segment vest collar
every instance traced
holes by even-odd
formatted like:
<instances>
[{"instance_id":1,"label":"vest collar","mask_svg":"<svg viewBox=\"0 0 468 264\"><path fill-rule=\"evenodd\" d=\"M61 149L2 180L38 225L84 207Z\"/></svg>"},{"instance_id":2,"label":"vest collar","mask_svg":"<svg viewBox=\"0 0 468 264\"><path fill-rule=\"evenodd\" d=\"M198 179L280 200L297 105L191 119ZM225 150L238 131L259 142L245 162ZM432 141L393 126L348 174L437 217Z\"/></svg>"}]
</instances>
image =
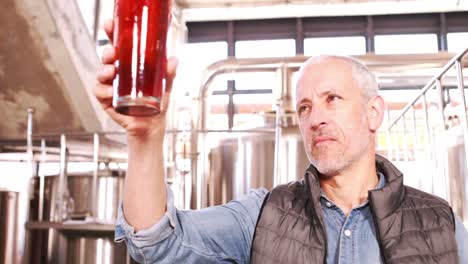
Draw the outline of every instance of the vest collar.
<instances>
[{"instance_id":1,"label":"vest collar","mask_svg":"<svg viewBox=\"0 0 468 264\"><path fill-rule=\"evenodd\" d=\"M381 156L376 155L376 164L377 170L383 174L386 177L387 183L383 188L376 190L369 191L369 199L372 210L375 214L374 216L376 220L380 220L386 217L394 212L401 204L404 198L405 194L405 189L403 185L403 174L389 161Z\"/></svg>"},{"instance_id":2,"label":"vest collar","mask_svg":"<svg viewBox=\"0 0 468 264\"><path fill-rule=\"evenodd\" d=\"M392 163L380 155L376 155L376 167L378 171L384 175L386 181L386 185L380 189L369 191L369 199L372 210L375 214L374 217L378 220L382 219L391 214L398 208L404 198L403 175ZM319 216L321 215L320 198L321 188L320 190L319 177L320 173L318 171L313 165L310 165L305 174L305 181L309 191L310 196L314 202L313 210L314 215Z\"/></svg>"}]
</instances>

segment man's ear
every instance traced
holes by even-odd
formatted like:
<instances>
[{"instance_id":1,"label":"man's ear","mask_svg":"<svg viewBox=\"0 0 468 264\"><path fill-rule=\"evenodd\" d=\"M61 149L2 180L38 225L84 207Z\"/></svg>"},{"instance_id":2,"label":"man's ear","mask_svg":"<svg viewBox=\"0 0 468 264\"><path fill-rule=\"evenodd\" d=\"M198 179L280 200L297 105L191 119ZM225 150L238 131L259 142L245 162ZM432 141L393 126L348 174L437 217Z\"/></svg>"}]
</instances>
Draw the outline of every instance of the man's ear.
<instances>
[{"instance_id":1,"label":"man's ear","mask_svg":"<svg viewBox=\"0 0 468 264\"><path fill-rule=\"evenodd\" d=\"M369 130L373 131L371 132L376 132L377 130L381 125L383 121L385 112L385 103L383 99L380 95L376 95L369 100L367 106L367 115L369 126Z\"/></svg>"}]
</instances>

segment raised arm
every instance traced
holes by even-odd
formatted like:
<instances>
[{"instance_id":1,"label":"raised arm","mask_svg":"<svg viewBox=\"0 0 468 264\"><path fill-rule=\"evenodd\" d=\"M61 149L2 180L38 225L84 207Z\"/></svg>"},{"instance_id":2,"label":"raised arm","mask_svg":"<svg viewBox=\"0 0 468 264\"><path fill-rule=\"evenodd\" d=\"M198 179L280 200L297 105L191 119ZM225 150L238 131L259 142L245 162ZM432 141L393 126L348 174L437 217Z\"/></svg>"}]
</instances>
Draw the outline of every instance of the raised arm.
<instances>
[{"instance_id":1,"label":"raised arm","mask_svg":"<svg viewBox=\"0 0 468 264\"><path fill-rule=\"evenodd\" d=\"M113 87L112 83L116 75L115 63L115 50L112 45L104 51L102 59L103 64L97 74L97 83L94 90L95 95L109 116L127 131L128 139L128 169L124 184L123 205L126 220L134 227L136 231L149 227L162 218L166 210L166 191L164 181L163 145L165 129L165 113L168 106L171 88L177 65L177 60L173 58L168 59L168 69L165 92L160 114L150 117L135 117L118 114L112 106ZM112 41L113 23L110 19L105 24L104 29Z\"/></svg>"}]
</instances>

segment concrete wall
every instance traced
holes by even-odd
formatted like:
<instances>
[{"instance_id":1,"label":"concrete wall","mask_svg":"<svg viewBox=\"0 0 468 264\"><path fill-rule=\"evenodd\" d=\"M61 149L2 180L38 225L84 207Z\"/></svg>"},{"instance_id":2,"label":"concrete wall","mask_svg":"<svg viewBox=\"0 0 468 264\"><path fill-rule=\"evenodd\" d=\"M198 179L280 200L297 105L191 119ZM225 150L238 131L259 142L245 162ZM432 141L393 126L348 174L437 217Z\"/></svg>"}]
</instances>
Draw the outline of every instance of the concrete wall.
<instances>
[{"instance_id":1,"label":"concrete wall","mask_svg":"<svg viewBox=\"0 0 468 264\"><path fill-rule=\"evenodd\" d=\"M0 116L2 120L0 124L0 139L17 138L24 138L26 133L26 109L33 106L36 110L35 119L35 132L88 131L102 130L102 124L106 122L106 118L97 102L92 96L91 90L94 83L94 74L99 63L94 45L74 1L44 0L1 0L0 5L0 67Z\"/></svg>"}]
</instances>

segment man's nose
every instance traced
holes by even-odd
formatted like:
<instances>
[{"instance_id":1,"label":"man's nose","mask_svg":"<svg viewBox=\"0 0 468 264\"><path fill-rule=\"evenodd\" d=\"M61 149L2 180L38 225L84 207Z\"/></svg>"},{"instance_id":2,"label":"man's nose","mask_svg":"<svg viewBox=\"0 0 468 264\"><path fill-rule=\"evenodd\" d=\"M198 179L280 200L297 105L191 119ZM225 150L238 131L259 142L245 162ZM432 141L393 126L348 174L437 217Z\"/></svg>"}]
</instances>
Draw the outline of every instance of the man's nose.
<instances>
[{"instance_id":1,"label":"man's nose","mask_svg":"<svg viewBox=\"0 0 468 264\"><path fill-rule=\"evenodd\" d=\"M319 129L327 124L327 115L324 110L320 107L316 107L312 109L309 117L310 123L310 128L314 130L315 130Z\"/></svg>"}]
</instances>

